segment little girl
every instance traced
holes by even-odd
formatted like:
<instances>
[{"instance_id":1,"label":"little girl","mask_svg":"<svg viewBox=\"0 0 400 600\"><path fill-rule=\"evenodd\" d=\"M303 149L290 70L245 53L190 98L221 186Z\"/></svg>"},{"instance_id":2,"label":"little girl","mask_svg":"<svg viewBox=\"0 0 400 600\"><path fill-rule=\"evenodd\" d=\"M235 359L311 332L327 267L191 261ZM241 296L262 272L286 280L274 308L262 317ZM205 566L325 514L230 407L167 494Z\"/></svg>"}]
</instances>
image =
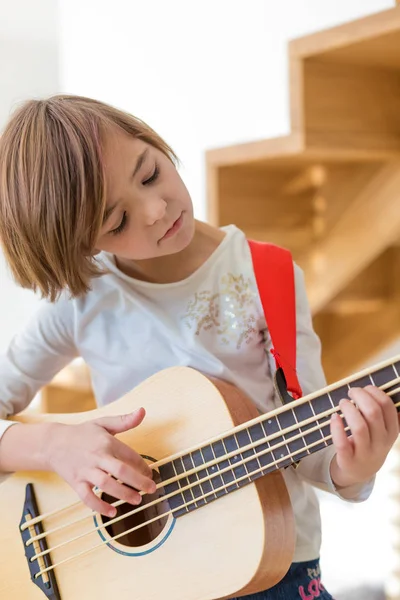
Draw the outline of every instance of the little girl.
<instances>
[{"instance_id":1,"label":"little girl","mask_svg":"<svg viewBox=\"0 0 400 600\"><path fill-rule=\"evenodd\" d=\"M50 301L43 304L26 329L14 338L0 364L0 471L53 470L66 480L90 509L112 517L116 509L93 493L94 485L110 495L135 505L140 503L140 492L151 493L155 488L150 469L140 455L113 436L141 424L144 410L120 417L107 417L76 425L50 423L37 425L13 424L5 419L27 407L37 391L77 355L82 356L89 368L98 406L115 401L153 373L170 366L183 364L241 387L262 413L279 405L273 386L273 368L266 353L270 340L257 289L249 249L244 233L233 225L218 229L194 219L190 196L176 169L176 158L170 147L142 121L96 100L72 96L58 96L45 100L28 102L13 115L0 140L0 233L3 249L17 283L39 292ZM321 535L319 507L312 485L355 503L366 499L371 492L374 480L398 434L398 416L390 397L371 385L363 389L353 388L339 405L351 430L351 438L347 437L340 417L331 417L332 446L310 455L283 472L295 515L297 538L293 564L281 582L269 590L248 596L251 600L327 600L332 598L321 583L319 565ZM295 265L297 336L297 371L304 395L324 387L319 340L314 333L301 270Z\"/></svg>"}]
</instances>

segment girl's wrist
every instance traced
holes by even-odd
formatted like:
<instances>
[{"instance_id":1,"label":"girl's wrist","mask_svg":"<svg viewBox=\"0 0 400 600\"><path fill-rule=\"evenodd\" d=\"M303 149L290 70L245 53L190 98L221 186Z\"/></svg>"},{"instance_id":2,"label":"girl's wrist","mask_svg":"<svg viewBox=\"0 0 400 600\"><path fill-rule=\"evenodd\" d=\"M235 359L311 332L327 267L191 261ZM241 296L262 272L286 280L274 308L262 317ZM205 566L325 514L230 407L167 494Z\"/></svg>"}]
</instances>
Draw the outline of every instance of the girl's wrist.
<instances>
[{"instance_id":1,"label":"girl's wrist","mask_svg":"<svg viewBox=\"0 0 400 600\"><path fill-rule=\"evenodd\" d=\"M366 481L359 478L349 475L342 470L339 466L337 462L337 458L335 454L330 464L330 473L331 479L334 485L338 490L349 487L355 485L362 485Z\"/></svg>"},{"instance_id":2,"label":"girl's wrist","mask_svg":"<svg viewBox=\"0 0 400 600\"><path fill-rule=\"evenodd\" d=\"M48 427L46 438L42 451L42 460L45 465L45 470L55 471L55 464L56 464L60 454L60 448L64 448L67 444L64 440L64 432L69 425L53 422L51 423L47 423Z\"/></svg>"},{"instance_id":3,"label":"girl's wrist","mask_svg":"<svg viewBox=\"0 0 400 600\"><path fill-rule=\"evenodd\" d=\"M8 428L3 435L0 441L0 471L8 472L26 470L53 470L51 464L54 447L53 441L59 436L59 430L60 424L56 423L26 424L17 423Z\"/></svg>"}]
</instances>

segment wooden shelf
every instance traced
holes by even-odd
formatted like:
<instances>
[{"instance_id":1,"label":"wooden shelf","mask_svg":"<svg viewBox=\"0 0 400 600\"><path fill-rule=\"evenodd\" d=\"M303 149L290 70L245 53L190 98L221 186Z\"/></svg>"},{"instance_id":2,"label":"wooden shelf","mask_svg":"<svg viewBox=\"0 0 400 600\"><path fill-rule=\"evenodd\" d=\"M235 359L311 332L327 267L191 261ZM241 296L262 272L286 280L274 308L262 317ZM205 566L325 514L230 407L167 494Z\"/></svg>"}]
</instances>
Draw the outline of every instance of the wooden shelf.
<instances>
[{"instance_id":1,"label":"wooden shelf","mask_svg":"<svg viewBox=\"0 0 400 600\"><path fill-rule=\"evenodd\" d=\"M370 296L370 278L376 276L375 263L389 279L391 254L388 250L400 240L400 111L400 6L344 25L290 42L289 47L291 134L284 137L213 149L206 153L208 220L218 226L234 223L243 229L248 237L273 242L289 248L304 271L316 328L322 339L324 364L330 381L345 376L371 357L384 344L400 334L400 325L393 299L377 293ZM339 344L332 332L340 332L343 327L347 338L354 334L355 344ZM359 281L357 293L351 292L354 280ZM371 320L382 326L371 327Z\"/></svg>"}]
</instances>

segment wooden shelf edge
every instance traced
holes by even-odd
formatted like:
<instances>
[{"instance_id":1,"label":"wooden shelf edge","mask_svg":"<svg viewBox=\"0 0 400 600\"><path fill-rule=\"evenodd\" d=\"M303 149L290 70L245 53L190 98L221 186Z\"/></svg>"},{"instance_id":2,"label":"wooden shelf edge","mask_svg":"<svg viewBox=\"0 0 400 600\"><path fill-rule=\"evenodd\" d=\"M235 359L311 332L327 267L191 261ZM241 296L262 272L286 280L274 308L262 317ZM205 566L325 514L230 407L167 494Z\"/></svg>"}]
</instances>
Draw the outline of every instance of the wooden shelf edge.
<instances>
[{"instance_id":1,"label":"wooden shelf edge","mask_svg":"<svg viewBox=\"0 0 400 600\"><path fill-rule=\"evenodd\" d=\"M279 144L277 140L289 139L287 138L266 139L261 141L212 149L206 152L206 165L211 169L244 165L266 162L281 164L288 163L292 164L297 161L301 164L321 162L336 163L366 163L393 162L400 161L400 151L395 150L346 148L336 147L332 148L315 146L303 148L283 142Z\"/></svg>"},{"instance_id":2,"label":"wooden shelf edge","mask_svg":"<svg viewBox=\"0 0 400 600\"><path fill-rule=\"evenodd\" d=\"M302 138L299 134L292 134L277 138L267 139L211 149L206 151L206 162L209 167L220 167L251 163L260 161L270 157L275 159L284 158L290 158L303 152L304 148Z\"/></svg>"},{"instance_id":3,"label":"wooden shelf edge","mask_svg":"<svg viewBox=\"0 0 400 600\"><path fill-rule=\"evenodd\" d=\"M276 138L253 141L210 149L206 153L207 168L214 168L243 165L265 161L278 161L293 160L293 158L316 160L373 161L400 159L400 150L397 143L390 146L387 139L379 140L371 139L359 144L346 143L341 135L337 140L334 136L323 144L317 137L326 135L323 130L314 133L305 121L304 98L304 75L305 59L343 48L354 46L369 39L400 31L400 5L335 27L293 40L289 44L289 81L291 130L288 135ZM354 137L358 133L349 131L349 135Z\"/></svg>"},{"instance_id":4,"label":"wooden shelf edge","mask_svg":"<svg viewBox=\"0 0 400 600\"><path fill-rule=\"evenodd\" d=\"M289 56L293 58L303 59L344 47L350 44L354 44L387 33L400 30L400 6L395 6L386 10L330 28L299 38L289 41Z\"/></svg>"}]
</instances>

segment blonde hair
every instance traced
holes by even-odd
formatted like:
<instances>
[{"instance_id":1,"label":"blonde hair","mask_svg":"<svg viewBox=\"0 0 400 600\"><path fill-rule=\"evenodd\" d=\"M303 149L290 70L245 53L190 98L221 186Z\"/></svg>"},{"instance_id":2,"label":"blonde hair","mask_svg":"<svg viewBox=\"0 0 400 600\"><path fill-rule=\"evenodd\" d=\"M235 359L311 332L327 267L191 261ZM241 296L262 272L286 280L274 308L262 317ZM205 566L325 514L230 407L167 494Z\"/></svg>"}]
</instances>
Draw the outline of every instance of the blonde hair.
<instances>
[{"instance_id":1,"label":"blonde hair","mask_svg":"<svg viewBox=\"0 0 400 600\"><path fill-rule=\"evenodd\" d=\"M0 239L13 276L19 285L39 292L54 302L62 290L67 289L74 298L90 290L90 280L103 273L93 256L95 243L102 225L106 202L105 177L102 156L102 142L107 128L116 127L162 151L173 163L177 160L173 151L150 127L140 120L105 103L79 96L59 95L47 99L28 101L14 113L0 139Z\"/></svg>"}]
</instances>

